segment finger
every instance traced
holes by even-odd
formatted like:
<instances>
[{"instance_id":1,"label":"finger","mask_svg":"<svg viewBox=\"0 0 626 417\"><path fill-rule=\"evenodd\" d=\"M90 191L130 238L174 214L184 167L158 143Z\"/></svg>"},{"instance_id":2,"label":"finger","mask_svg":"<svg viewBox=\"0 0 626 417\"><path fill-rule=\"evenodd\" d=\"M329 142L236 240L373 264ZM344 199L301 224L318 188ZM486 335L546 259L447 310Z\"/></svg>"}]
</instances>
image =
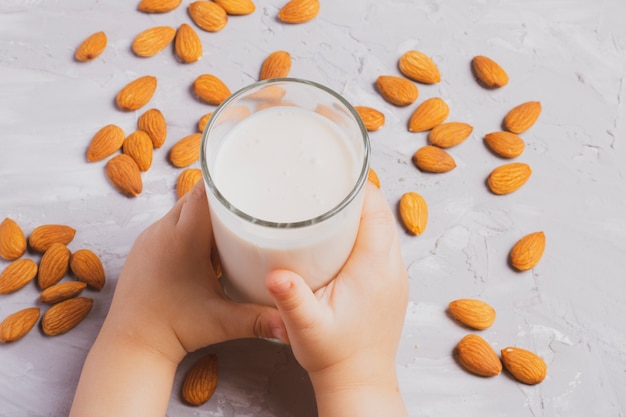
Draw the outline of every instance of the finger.
<instances>
[{"instance_id":1,"label":"finger","mask_svg":"<svg viewBox=\"0 0 626 417\"><path fill-rule=\"evenodd\" d=\"M205 238L212 239L212 229L208 204L205 188L203 181L198 181L190 191L184 195L177 204L181 203L180 213L176 225L177 232L185 236L192 236L200 234Z\"/></svg>"},{"instance_id":2,"label":"finger","mask_svg":"<svg viewBox=\"0 0 626 417\"><path fill-rule=\"evenodd\" d=\"M374 255L381 253L386 255L397 243L398 238L395 219L389 205L382 192L373 185L368 183L366 187L366 191L359 229L354 249L356 253Z\"/></svg>"},{"instance_id":3,"label":"finger","mask_svg":"<svg viewBox=\"0 0 626 417\"><path fill-rule=\"evenodd\" d=\"M212 314L218 313L221 316L219 320L225 335L226 340L255 337L270 338L274 338L279 339L285 343L288 343L287 333L283 322L278 311L274 308L255 304L244 304L238 303L228 300L222 300L223 305L222 308L212 309Z\"/></svg>"}]
</instances>

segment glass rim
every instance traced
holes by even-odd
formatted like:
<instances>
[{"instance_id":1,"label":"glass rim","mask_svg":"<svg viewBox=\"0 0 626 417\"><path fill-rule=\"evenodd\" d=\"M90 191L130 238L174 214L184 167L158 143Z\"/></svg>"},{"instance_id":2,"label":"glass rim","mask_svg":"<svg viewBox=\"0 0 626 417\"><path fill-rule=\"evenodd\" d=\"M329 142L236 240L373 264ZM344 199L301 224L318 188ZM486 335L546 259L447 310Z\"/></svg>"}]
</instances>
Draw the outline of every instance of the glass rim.
<instances>
[{"instance_id":1,"label":"glass rim","mask_svg":"<svg viewBox=\"0 0 626 417\"><path fill-rule=\"evenodd\" d=\"M337 215L355 199L364 186L368 176L371 148L368 133L361 118L355 108L343 97L332 89L313 81L289 77L291 78L276 78L255 82L244 87L235 92L217 107L202 133L200 155L200 161L203 179L209 190L217 199L221 205L229 211L247 222L271 228L282 229L292 229L306 227L320 223ZM363 163L358 178L348 195L338 204L331 209L315 217L305 220L294 222L275 222L257 218L239 209L226 199L213 180L209 171L206 147L209 135L219 115L228 108L230 104L248 92L263 86L282 83L293 83L307 85L321 90L338 100L350 113L354 119L360 131L363 145Z\"/></svg>"}]
</instances>

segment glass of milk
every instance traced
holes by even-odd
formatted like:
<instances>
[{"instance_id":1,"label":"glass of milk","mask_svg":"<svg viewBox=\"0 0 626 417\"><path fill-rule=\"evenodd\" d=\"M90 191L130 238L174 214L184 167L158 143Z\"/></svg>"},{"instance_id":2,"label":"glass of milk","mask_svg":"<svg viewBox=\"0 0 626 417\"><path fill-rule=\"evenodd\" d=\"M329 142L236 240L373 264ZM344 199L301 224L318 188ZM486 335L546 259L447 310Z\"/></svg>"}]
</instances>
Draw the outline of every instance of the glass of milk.
<instances>
[{"instance_id":1,"label":"glass of milk","mask_svg":"<svg viewBox=\"0 0 626 417\"><path fill-rule=\"evenodd\" d=\"M222 281L226 292L233 300L271 305L272 301L264 285L266 275L270 270L285 269L299 273L312 289L316 290L331 281L341 269L353 248L359 224L370 157L370 144L366 129L356 111L343 97L326 87L310 81L289 78L262 81L248 86L234 94L217 108L203 132L201 151L201 165L206 186L214 235L222 268Z\"/></svg>"}]
</instances>

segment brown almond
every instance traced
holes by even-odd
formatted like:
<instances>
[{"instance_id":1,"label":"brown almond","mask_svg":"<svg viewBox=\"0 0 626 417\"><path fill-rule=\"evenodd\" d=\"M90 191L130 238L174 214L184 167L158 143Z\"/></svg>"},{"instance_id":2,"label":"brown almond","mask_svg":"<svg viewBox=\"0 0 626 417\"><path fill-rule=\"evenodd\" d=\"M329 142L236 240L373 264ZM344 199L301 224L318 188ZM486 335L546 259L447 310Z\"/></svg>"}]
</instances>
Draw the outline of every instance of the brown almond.
<instances>
[{"instance_id":1,"label":"brown almond","mask_svg":"<svg viewBox=\"0 0 626 417\"><path fill-rule=\"evenodd\" d=\"M432 128L432 129L429 133L429 142L433 145L442 148L449 148L458 145L467 139L471 134L473 130L472 126L466 123L460 122L446 122Z\"/></svg>"},{"instance_id":2,"label":"brown almond","mask_svg":"<svg viewBox=\"0 0 626 417\"><path fill-rule=\"evenodd\" d=\"M500 374L502 370L502 364L497 354L492 347L488 344L486 340L475 334L469 334L462 338L456 346L454 354L457 361L464 369L473 374L484 377L491 377Z\"/></svg>"},{"instance_id":3,"label":"brown almond","mask_svg":"<svg viewBox=\"0 0 626 417\"><path fill-rule=\"evenodd\" d=\"M157 85L157 79L153 76L142 76L129 83L119 91L116 97L117 106L122 110L131 111L139 109L149 102L155 92Z\"/></svg>"},{"instance_id":4,"label":"brown almond","mask_svg":"<svg viewBox=\"0 0 626 417\"><path fill-rule=\"evenodd\" d=\"M179 140L171 149L169 155L170 162L175 166L181 168L187 167L198 160L200 156L200 146L202 137L202 133L194 133Z\"/></svg>"},{"instance_id":5,"label":"brown almond","mask_svg":"<svg viewBox=\"0 0 626 417\"><path fill-rule=\"evenodd\" d=\"M198 97L205 102L212 105L219 105L231 95L231 92L227 86L216 76L209 74L202 74L195 79L193 85L193 90Z\"/></svg>"},{"instance_id":6,"label":"brown almond","mask_svg":"<svg viewBox=\"0 0 626 417\"><path fill-rule=\"evenodd\" d=\"M383 98L389 102L397 106L408 106L416 101L419 93L417 86L410 81L402 77L384 75L378 77L376 83L377 89Z\"/></svg>"},{"instance_id":7,"label":"brown almond","mask_svg":"<svg viewBox=\"0 0 626 417\"><path fill-rule=\"evenodd\" d=\"M103 52L107 45L107 38L106 34L102 31L93 34L86 38L78 47L75 52L74 56L77 61L84 62L90 61L96 58Z\"/></svg>"},{"instance_id":8,"label":"brown almond","mask_svg":"<svg viewBox=\"0 0 626 417\"><path fill-rule=\"evenodd\" d=\"M529 165L525 163L516 162L502 165L494 169L489 175L487 179L487 184L489 188L494 194L501 195L512 193L518 189L527 182L531 175L532 171Z\"/></svg>"},{"instance_id":9,"label":"brown almond","mask_svg":"<svg viewBox=\"0 0 626 417\"><path fill-rule=\"evenodd\" d=\"M193 188L196 183L202 179L202 173L201 169L195 168L189 168L182 171L179 176L177 182L177 198L179 199Z\"/></svg>"},{"instance_id":10,"label":"brown almond","mask_svg":"<svg viewBox=\"0 0 626 417\"><path fill-rule=\"evenodd\" d=\"M22 338L33 328L40 316L40 309L36 307L31 307L13 313L6 317L0 324L0 343L12 343Z\"/></svg>"},{"instance_id":11,"label":"brown almond","mask_svg":"<svg viewBox=\"0 0 626 417\"><path fill-rule=\"evenodd\" d=\"M228 16L224 8L215 2L211 1L196 1L189 4L188 8L188 12L191 18L197 26L206 31L211 32L217 32L223 29L228 24Z\"/></svg>"},{"instance_id":12,"label":"brown almond","mask_svg":"<svg viewBox=\"0 0 626 417\"><path fill-rule=\"evenodd\" d=\"M175 52L182 63L190 63L198 61L201 57L203 53L203 46L200 38L194 29L189 25L185 23L182 23L177 30L175 41Z\"/></svg>"},{"instance_id":13,"label":"brown almond","mask_svg":"<svg viewBox=\"0 0 626 417\"><path fill-rule=\"evenodd\" d=\"M261 68L259 80L263 80L275 78L283 78L288 76L292 65L291 55L285 51L275 51L268 56L264 61Z\"/></svg>"},{"instance_id":14,"label":"brown almond","mask_svg":"<svg viewBox=\"0 0 626 417\"><path fill-rule=\"evenodd\" d=\"M93 306L93 299L85 297L76 297L62 301L51 306L43 315L41 323L43 332L49 336L56 336L67 332L77 326L89 313Z\"/></svg>"},{"instance_id":15,"label":"brown almond","mask_svg":"<svg viewBox=\"0 0 626 417\"><path fill-rule=\"evenodd\" d=\"M423 171L433 173L443 173L448 172L455 168L456 164L454 158L444 150L436 146L426 145L416 151L413 156L413 161L418 168Z\"/></svg>"},{"instance_id":16,"label":"brown almond","mask_svg":"<svg viewBox=\"0 0 626 417\"><path fill-rule=\"evenodd\" d=\"M212 115L212 112L209 112L201 117L198 122L198 128L200 132L204 132L205 128L209 121Z\"/></svg>"},{"instance_id":17,"label":"brown almond","mask_svg":"<svg viewBox=\"0 0 626 417\"><path fill-rule=\"evenodd\" d=\"M524 271L532 269L538 264L542 257L545 247L546 241L544 232L538 231L527 235L518 240L511 250L509 257L513 267L520 271Z\"/></svg>"},{"instance_id":18,"label":"brown almond","mask_svg":"<svg viewBox=\"0 0 626 417\"><path fill-rule=\"evenodd\" d=\"M26 237L21 227L13 220L7 217L0 224L0 257L6 260L12 261L18 259L25 253L27 246Z\"/></svg>"},{"instance_id":19,"label":"brown almond","mask_svg":"<svg viewBox=\"0 0 626 417\"><path fill-rule=\"evenodd\" d=\"M409 121L409 131L414 132L420 132L430 130L444 122L449 114L449 108L446 102L440 98L434 97L435 98L430 98L421 103L412 114Z\"/></svg>"},{"instance_id":20,"label":"brown almond","mask_svg":"<svg viewBox=\"0 0 626 417\"><path fill-rule=\"evenodd\" d=\"M516 347L507 347L501 350L501 356L504 366L511 375L517 380L525 384L532 385L538 384L544 380L547 374L547 366L544 360L536 354L528 350Z\"/></svg>"},{"instance_id":21,"label":"brown almond","mask_svg":"<svg viewBox=\"0 0 626 417\"><path fill-rule=\"evenodd\" d=\"M407 77L415 81L426 84L433 84L441 81L440 74L438 67L430 57L419 51L412 50L404 53L398 61L398 66L401 73Z\"/></svg>"},{"instance_id":22,"label":"brown almond","mask_svg":"<svg viewBox=\"0 0 626 417\"><path fill-rule=\"evenodd\" d=\"M399 213L402 221L406 228L414 235L419 235L423 233L426 227L428 219L428 207L424 198L419 194L415 192L407 192L401 196L399 207Z\"/></svg>"},{"instance_id":23,"label":"brown almond","mask_svg":"<svg viewBox=\"0 0 626 417\"><path fill-rule=\"evenodd\" d=\"M501 131L499 132L492 132L485 135L485 143L491 151L504 158L514 158L519 156L523 153L525 146L524 141L517 135L510 132Z\"/></svg>"},{"instance_id":24,"label":"brown almond","mask_svg":"<svg viewBox=\"0 0 626 417\"><path fill-rule=\"evenodd\" d=\"M474 74L480 84L487 88L493 89L503 87L508 83L509 79L508 75L500 65L492 59L485 56L475 56L471 63Z\"/></svg>"},{"instance_id":25,"label":"brown almond","mask_svg":"<svg viewBox=\"0 0 626 417\"><path fill-rule=\"evenodd\" d=\"M120 150L124 141L126 135L122 128L113 124L109 124L98 130L92 138L87 150L86 156L88 162L93 162L102 160Z\"/></svg>"},{"instance_id":26,"label":"brown almond","mask_svg":"<svg viewBox=\"0 0 626 417\"><path fill-rule=\"evenodd\" d=\"M152 163L153 153L153 143L148 133L141 130L139 130L130 134L125 140L123 146L123 153L131 157L136 163L140 171L147 171L150 167Z\"/></svg>"},{"instance_id":27,"label":"brown almond","mask_svg":"<svg viewBox=\"0 0 626 417\"><path fill-rule=\"evenodd\" d=\"M369 181L375 185L376 187L380 189L381 186L379 178L375 170L370 167L368 171L368 181Z\"/></svg>"},{"instance_id":28,"label":"brown almond","mask_svg":"<svg viewBox=\"0 0 626 417\"><path fill-rule=\"evenodd\" d=\"M518 134L524 132L534 125L542 110L541 103L537 101L530 101L521 104L515 107L508 112L504 119L503 124L504 127L507 131Z\"/></svg>"},{"instance_id":29,"label":"brown almond","mask_svg":"<svg viewBox=\"0 0 626 417\"><path fill-rule=\"evenodd\" d=\"M167 123L161 111L154 108L148 110L139 117L137 123L138 129L147 133L152 141L152 146L158 149L163 145L166 139L167 131Z\"/></svg>"},{"instance_id":30,"label":"brown almond","mask_svg":"<svg viewBox=\"0 0 626 417\"><path fill-rule=\"evenodd\" d=\"M38 276L38 283L40 288L45 290L47 288L58 283L67 273L69 268L69 261L71 254L70 250L63 244L59 243L53 243L44 253L40 262Z\"/></svg>"},{"instance_id":31,"label":"brown almond","mask_svg":"<svg viewBox=\"0 0 626 417\"><path fill-rule=\"evenodd\" d=\"M160 52L170 44L176 34L176 29L169 26L156 26L143 31L136 36L133 41L131 47L132 51L139 57L150 57L155 55Z\"/></svg>"},{"instance_id":32,"label":"brown almond","mask_svg":"<svg viewBox=\"0 0 626 417\"><path fill-rule=\"evenodd\" d=\"M68 245L74 238L76 230L70 226L57 224L49 224L45 225L41 225L35 228L31 233L28 239L30 247L34 250L41 253L45 252L52 244L57 243Z\"/></svg>"},{"instance_id":33,"label":"brown almond","mask_svg":"<svg viewBox=\"0 0 626 417\"><path fill-rule=\"evenodd\" d=\"M177 8L181 4L182 0L141 0L138 6L138 10L147 13L165 13L173 10Z\"/></svg>"},{"instance_id":34,"label":"brown almond","mask_svg":"<svg viewBox=\"0 0 626 417\"><path fill-rule=\"evenodd\" d=\"M113 185L123 194L129 197L134 197L141 193L143 187L140 169L133 158L125 154L120 154L109 160L105 166L105 173Z\"/></svg>"},{"instance_id":35,"label":"brown almond","mask_svg":"<svg viewBox=\"0 0 626 417\"><path fill-rule=\"evenodd\" d=\"M318 0L290 0L279 10L278 17L282 22L292 24L298 24L310 21L318 15L320 8L320 4Z\"/></svg>"},{"instance_id":36,"label":"brown almond","mask_svg":"<svg viewBox=\"0 0 626 417\"><path fill-rule=\"evenodd\" d=\"M380 129L384 125L385 121L385 117L383 113L378 110L371 107L363 106L355 106L355 109L359 115L364 124L365 128L369 131L375 131Z\"/></svg>"},{"instance_id":37,"label":"brown almond","mask_svg":"<svg viewBox=\"0 0 626 417\"><path fill-rule=\"evenodd\" d=\"M81 249L74 252L70 259L70 268L72 272L78 280L85 283L90 287L96 290L100 290L104 287L106 279L104 269L101 261L97 255L92 251L88 249Z\"/></svg>"},{"instance_id":38,"label":"brown almond","mask_svg":"<svg viewBox=\"0 0 626 417\"><path fill-rule=\"evenodd\" d=\"M480 300L472 299L458 299L449 303L449 311L454 318L463 324L471 328L478 330L483 330L488 328L494 323L496 316L495 310L487 303Z\"/></svg>"},{"instance_id":39,"label":"brown almond","mask_svg":"<svg viewBox=\"0 0 626 417\"><path fill-rule=\"evenodd\" d=\"M76 296L82 292L86 288L87 284L83 282L74 281L55 284L47 288L40 293L39 301L45 304L54 304L59 302Z\"/></svg>"},{"instance_id":40,"label":"brown almond","mask_svg":"<svg viewBox=\"0 0 626 417\"><path fill-rule=\"evenodd\" d=\"M0 273L0 294L6 294L14 292L22 288L35 278L37 274L38 268L37 264L31 259L23 258L25 259L19 259L12 262Z\"/></svg>"},{"instance_id":41,"label":"brown almond","mask_svg":"<svg viewBox=\"0 0 626 417\"><path fill-rule=\"evenodd\" d=\"M216 389L218 381L218 362L216 354L210 354L203 357L192 366L185 376L182 387L182 397L186 403L195 406L201 405L208 401L212 396Z\"/></svg>"},{"instance_id":42,"label":"brown almond","mask_svg":"<svg viewBox=\"0 0 626 417\"><path fill-rule=\"evenodd\" d=\"M232 15L246 15L250 14L254 12L256 8L254 2L251 0L213 0L225 10L227 14Z\"/></svg>"}]
</instances>

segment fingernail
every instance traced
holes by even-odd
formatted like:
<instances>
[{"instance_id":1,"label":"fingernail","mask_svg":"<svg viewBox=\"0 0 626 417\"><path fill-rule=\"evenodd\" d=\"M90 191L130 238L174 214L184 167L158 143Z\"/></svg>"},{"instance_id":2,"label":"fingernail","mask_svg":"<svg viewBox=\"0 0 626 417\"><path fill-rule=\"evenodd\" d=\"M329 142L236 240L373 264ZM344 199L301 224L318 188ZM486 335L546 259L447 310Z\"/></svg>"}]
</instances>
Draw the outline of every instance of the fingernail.
<instances>
[{"instance_id":1,"label":"fingernail","mask_svg":"<svg viewBox=\"0 0 626 417\"><path fill-rule=\"evenodd\" d=\"M272 328L272 334L274 338L279 340L283 342L285 341L283 329L279 327L274 327L276 328Z\"/></svg>"},{"instance_id":2,"label":"fingernail","mask_svg":"<svg viewBox=\"0 0 626 417\"><path fill-rule=\"evenodd\" d=\"M273 293L278 294L283 294L287 292L291 289L292 285L292 283L288 278L282 277L280 279L276 280L272 283L271 290Z\"/></svg>"}]
</instances>

